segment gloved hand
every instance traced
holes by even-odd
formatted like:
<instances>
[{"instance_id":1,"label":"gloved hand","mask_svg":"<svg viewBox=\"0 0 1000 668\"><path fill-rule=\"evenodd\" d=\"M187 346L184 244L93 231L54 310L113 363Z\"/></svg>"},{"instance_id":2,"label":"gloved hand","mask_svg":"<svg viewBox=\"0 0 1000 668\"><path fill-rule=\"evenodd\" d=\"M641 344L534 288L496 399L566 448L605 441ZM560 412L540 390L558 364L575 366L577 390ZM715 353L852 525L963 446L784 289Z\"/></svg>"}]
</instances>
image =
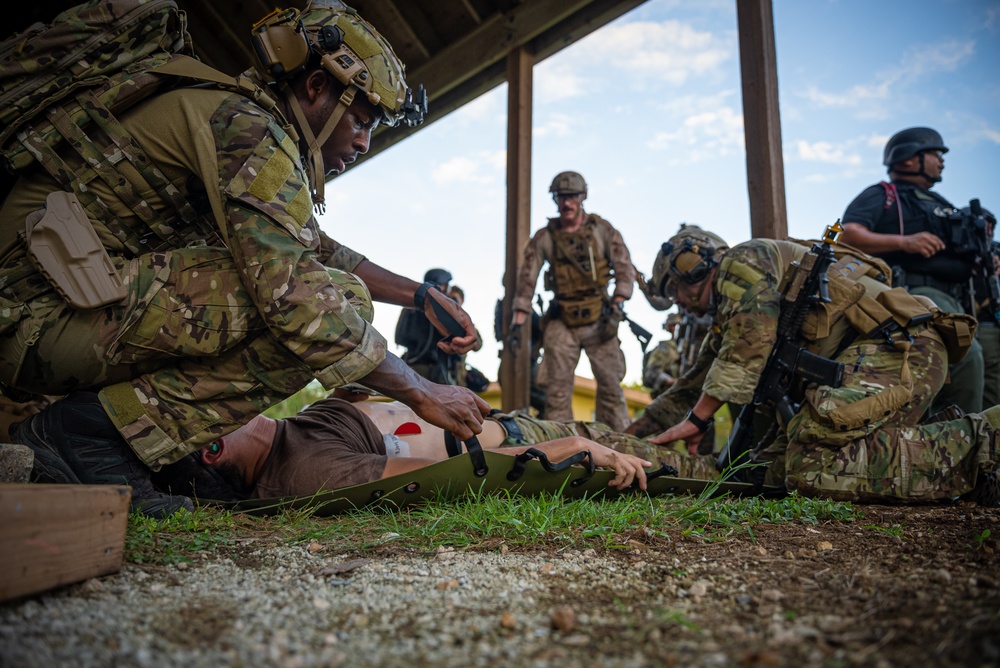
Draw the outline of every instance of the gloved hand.
<instances>
[{"instance_id":1,"label":"gloved hand","mask_svg":"<svg viewBox=\"0 0 1000 668\"><path fill-rule=\"evenodd\" d=\"M473 349L478 341L476 330L468 314L454 301L434 287L426 290L421 306L424 313L430 322L445 339L438 343L438 348L449 354L464 354Z\"/></svg>"},{"instance_id":2,"label":"gloved hand","mask_svg":"<svg viewBox=\"0 0 1000 668\"><path fill-rule=\"evenodd\" d=\"M521 345L521 340L522 324L513 324L509 330L505 345L512 355L517 355L518 352Z\"/></svg>"}]
</instances>

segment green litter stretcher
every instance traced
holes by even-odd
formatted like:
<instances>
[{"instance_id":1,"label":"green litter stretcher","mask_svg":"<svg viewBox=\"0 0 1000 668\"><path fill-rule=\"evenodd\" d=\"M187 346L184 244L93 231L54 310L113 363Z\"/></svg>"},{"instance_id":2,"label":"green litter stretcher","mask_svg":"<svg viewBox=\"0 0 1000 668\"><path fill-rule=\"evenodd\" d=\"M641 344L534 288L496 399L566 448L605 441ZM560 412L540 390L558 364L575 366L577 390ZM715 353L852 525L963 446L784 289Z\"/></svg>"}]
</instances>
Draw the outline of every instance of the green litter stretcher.
<instances>
[{"instance_id":1,"label":"green litter stretcher","mask_svg":"<svg viewBox=\"0 0 1000 668\"><path fill-rule=\"evenodd\" d=\"M482 450L475 439L469 439L467 452L405 474L333 490L325 490L309 496L254 499L235 502L199 501L204 505L216 505L233 511L259 515L275 514L287 510L314 509L314 516L327 517L374 505L390 510L397 509L432 498L456 498L470 493L487 494L502 490L524 495L547 493L560 494L569 498L614 498L622 494L643 493L636 487L620 491L607 485L615 474L609 470L595 470L589 463L589 453L580 453L566 460L553 464L540 451L530 450L525 454L514 456ZM648 495L699 494L708 489L713 496L728 494L736 496L751 495L779 496L785 494L782 488L768 487L756 488L750 483L710 481L673 477L670 468L665 466L652 473L647 485Z\"/></svg>"}]
</instances>

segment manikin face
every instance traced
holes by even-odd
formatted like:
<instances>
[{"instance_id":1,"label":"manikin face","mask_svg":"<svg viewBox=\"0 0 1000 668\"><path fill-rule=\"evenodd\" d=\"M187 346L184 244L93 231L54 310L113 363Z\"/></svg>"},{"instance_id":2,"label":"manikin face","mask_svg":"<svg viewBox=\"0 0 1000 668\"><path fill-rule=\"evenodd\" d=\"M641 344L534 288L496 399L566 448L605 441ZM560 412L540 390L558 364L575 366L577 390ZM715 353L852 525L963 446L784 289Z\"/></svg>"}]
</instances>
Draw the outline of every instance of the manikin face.
<instances>
[{"instance_id":1,"label":"manikin face","mask_svg":"<svg viewBox=\"0 0 1000 668\"><path fill-rule=\"evenodd\" d=\"M586 199L586 195L582 193L559 193L554 195L554 199L558 210L560 220L564 226L577 222L581 215L583 199Z\"/></svg>"}]
</instances>

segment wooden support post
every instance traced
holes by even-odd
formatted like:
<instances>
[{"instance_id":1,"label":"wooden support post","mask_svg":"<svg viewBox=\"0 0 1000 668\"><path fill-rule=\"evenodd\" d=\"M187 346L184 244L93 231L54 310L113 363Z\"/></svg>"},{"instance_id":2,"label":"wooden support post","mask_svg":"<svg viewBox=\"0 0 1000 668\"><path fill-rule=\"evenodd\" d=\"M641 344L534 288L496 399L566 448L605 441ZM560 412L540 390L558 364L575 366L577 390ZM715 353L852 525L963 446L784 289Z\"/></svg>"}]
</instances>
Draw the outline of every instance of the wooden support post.
<instances>
[{"instance_id":1,"label":"wooden support post","mask_svg":"<svg viewBox=\"0 0 1000 668\"><path fill-rule=\"evenodd\" d=\"M507 61L508 101L506 256L505 265L502 333L507 337L513 312L512 306L518 271L522 263L522 252L530 237L532 98L532 70L535 57L522 47L510 52ZM502 389L502 409L508 411L529 407L530 401L530 339L531 323L529 318L523 327L522 345L515 356L505 346L500 382Z\"/></svg>"},{"instance_id":2,"label":"wooden support post","mask_svg":"<svg viewBox=\"0 0 1000 668\"><path fill-rule=\"evenodd\" d=\"M83 485L0 484L0 601L35 593L98 576L118 572L122 565L131 491L127 486Z\"/></svg>"},{"instance_id":3,"label":"wooden support post","mask_svg":"<svg viewBox=\"0 0 1000 668\"><path fill-rule=\"evenodd\" d=\"M785 196L775 43L771 0L737 0L747 174L752 234L754 238L786 238L788 229Z\"/></svg>"}]
</instances>

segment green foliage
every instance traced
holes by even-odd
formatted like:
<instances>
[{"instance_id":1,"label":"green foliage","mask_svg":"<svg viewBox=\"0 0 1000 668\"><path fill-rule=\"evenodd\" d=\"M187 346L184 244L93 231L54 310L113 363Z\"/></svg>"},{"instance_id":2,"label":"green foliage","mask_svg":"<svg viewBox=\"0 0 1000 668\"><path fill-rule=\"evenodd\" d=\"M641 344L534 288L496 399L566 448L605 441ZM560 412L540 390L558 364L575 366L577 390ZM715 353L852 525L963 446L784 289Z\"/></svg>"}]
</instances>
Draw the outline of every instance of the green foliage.
<instances>
[{"instance_id":1,"label":"green foliage","mask_svg":"<svg viewBox=\"0 0 1000 668\"><path fill-rule=\"evenodd\" d=\"M325 398L329 393L318 381L313 380L300 391L264 411L265 416L277 419L294 416L303 409L321 399Z\"/></svg>"},{"instance_id":2,"label":"green foliage","mask_svg":"<svg viewBox=\"0 0 1000 668\"><path fill-rule=\"evenodd\" d=\"M250 540L289 545L318 542L330 549L346 552L372 552L387 548L430 552L441 546L459 549L495 549L501 545L517 548L556 551L593 548L609 550L631 547L636 539L650 544L685 534L712 541L738 534L754 537L753 528L761 524L794 523L814 525L826 521L852 522L862 516L852 505L790 495L784 499L742 498L711 498L711 489L698 496L664 496L626 495L616 498L567 499L557 494L521 496L507 492L471 495L458 499L439 498L403 510L363 509L331 519L316 518L310 508L291 510L269 517L258 517L201 507L193 513L183 512L161 521L135 516L130 519L126 545L126 559L133 563L179 563L230 550L241 549Z\"/></svg>"},{"instance_id":3,"label":"green foliage","mask_svg":"<svg viewBox=\"0 0 1000 668\"><path fill-rule=\"evenodd\" d=\"M903 528L899 525L886 526L874 525L863 525L863 528L880 532L901 539L903 538Z\"/></svg>"},{"instance_id":4,"label":"green foliage","mask_svg":"<svg viewBox=\"0 0 1000 668\"><path fill-rule=\"evenodd\" d=\"M985 529L978 534L973 535L976 542L976 550L982 550L987 540L991 535L991 529Z\"/></svg>"},{"instance_id":5,"label":"green foliage","mask_svg":"<svg viewBox=\"0 0 1000 668\"><path fill-rule=\"evenodd\" d=\"M163 564L189 562L194 554L214 551L219 545L232 545L239 534L235 530L238 524L231 513L205 508L198 508L193 512L181 511L163 520L156 520L136 514L130 516L126 537L125 550L126 560L133 563L158 563Z\"/></svg>"}]
</instances>

